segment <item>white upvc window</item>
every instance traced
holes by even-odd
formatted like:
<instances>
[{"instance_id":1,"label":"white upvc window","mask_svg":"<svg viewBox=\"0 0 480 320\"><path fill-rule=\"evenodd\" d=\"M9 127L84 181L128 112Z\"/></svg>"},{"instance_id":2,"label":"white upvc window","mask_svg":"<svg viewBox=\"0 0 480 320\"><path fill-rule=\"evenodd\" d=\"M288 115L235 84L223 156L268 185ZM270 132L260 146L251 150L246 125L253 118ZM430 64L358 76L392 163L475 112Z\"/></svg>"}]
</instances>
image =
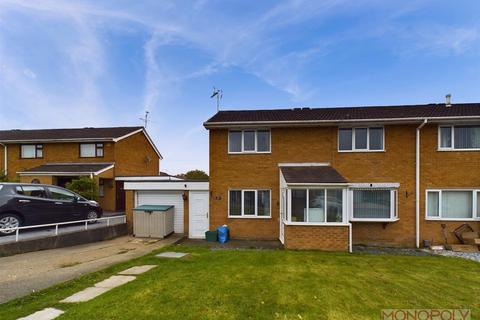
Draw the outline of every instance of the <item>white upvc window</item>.
<instances>
[{"instance_id":1,"label":"white upvc window","mask_svg":"<svg viewBox=\"0 0 480 320\"><path fill-rule=\"evenodd\" d=\"M425 216L426 220L444 220L459 221L480 220L480 189L426 189Z\"/></svg>"},{"instance_id":2,"label":"white upvc window","mask_svg":"<svg viewBox=\"0 0 480 320\"><path fill-rule=\"evenodd\" d=\"M355 128L338 128L338 152L379 152L384 151L384 127L357 127Z\"/></svg>"},{"instance_id":3,"label":"white upvc window","mask_svg":"<svg viewBox=\"0 0 480 320\"><path fill-rule=\"evenodd\" d=\"M270 130L266 129L246 129L244 130L233 130L229 131L228 136L228 153L232 154L245 153L271 153L271 134Z\"/></svg>"},{"instance_id":4,"label":"white upvc window","mask_svg":"<svg viewBox=\"0 0 480 320\"><path fill-rule=\"evenodd\" d=\"M398 194L396 189L382 188L354 188L349 190L349 203L350 219L351 221L378 222L389 222L398 220Z\"/></svg>"},{"instance_id":5,"label":"white upvc window","mask_svg":"<svg viewBox=\"0 0 480 320\"><path fill-rule=\"evenodd\" d=\"M24 159L37 158L43 158L43 145L41 144L27 144L25 145L21 145L20 148L20 158Z\"/></svg>"},{"instance_id":6,"label":"white upvc window","mask_svg":"<svg viewBox=\"0 0 480 320\"><path fill-rule=\"evenodd\" d=\"M297 187L287 189L288 194L285 200L285 204L287 208L287 213L286 222L290 224L308 225L325 224L342 224L346 223L346 188L330 187L325 188L315 187Z\"/></svg>"},{"instance_id":7,"label":"white upvc window","mask_svg":"<svg viewBox=\"0 0 480 320\"><path fill-rule=\"evenodd\" d=\"M80 146L80 157L103 157L104 155L104 147L103 143L81 143Z\"/></svg>"},{"instance_id":8,"label":"white upvc window","mask_svg":"<svg viewBox=\"0 0 480 320\"><path fill-rule=\"evenodd\" d=\"M451 151L455 150L459 151L463 151L480 150L480 125L442 125L438 127L438 150L445 151Z\"/></svg>"},{"instance_id":9,"label":"white upvc window","mask_svg":"<svg viewBox=\"0 0 480 320\"><path fill-rule=\"evenodd\" d=\"M233 189L228 191L228 218L271 218L271 190L267 189Z\"/></svg>"}]
</instances>

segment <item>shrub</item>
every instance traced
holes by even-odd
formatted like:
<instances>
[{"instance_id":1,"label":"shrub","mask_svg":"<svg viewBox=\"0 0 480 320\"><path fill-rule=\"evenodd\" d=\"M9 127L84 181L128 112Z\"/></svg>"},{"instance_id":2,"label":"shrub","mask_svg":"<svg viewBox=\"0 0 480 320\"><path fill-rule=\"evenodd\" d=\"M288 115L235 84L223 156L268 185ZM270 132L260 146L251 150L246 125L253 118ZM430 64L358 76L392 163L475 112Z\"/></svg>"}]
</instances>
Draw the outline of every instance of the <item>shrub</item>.
<instances>
[{"instance_id":1,"label":"shrub","mask_svg":"<svg viewBox=\"0 0 480 320\"><path fill-rule=\"evenodd\" d=\"M72 180L72 182L66 184L66 188L90 200L97 200L98 194L98 190L97 185L94 179L86 176L76 179Z\"/></svg>"}]
</instances>

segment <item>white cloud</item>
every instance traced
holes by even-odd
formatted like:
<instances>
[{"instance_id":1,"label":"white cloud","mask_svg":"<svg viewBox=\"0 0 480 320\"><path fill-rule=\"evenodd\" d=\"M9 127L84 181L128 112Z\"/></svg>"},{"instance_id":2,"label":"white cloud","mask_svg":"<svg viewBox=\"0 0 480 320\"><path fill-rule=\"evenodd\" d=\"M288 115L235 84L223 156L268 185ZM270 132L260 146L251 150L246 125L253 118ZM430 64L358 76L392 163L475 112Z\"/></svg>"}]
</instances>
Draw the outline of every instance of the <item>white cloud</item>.
<instances>
[{"instance_id":1,"label":"white cloud","mask_svg":"<svg viewBox=\"0 0 480 320\"><path fill-rule=\"evenodd\" d=\"M36 79L37 76L35 72L34 73L31 69L27 68L24 68L23 70L23 74L27 77L31 79Z\"/></svg>"}]
</instances>

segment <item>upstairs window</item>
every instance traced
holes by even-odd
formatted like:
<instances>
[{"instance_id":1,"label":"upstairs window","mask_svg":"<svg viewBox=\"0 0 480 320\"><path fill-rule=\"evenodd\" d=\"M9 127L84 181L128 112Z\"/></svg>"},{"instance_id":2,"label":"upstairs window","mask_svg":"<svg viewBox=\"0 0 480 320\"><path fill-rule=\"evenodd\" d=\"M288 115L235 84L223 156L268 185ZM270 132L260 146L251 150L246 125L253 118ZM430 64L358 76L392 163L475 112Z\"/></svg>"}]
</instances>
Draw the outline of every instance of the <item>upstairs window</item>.
<instances>
[{"instance_id":1,"label":"upstairs window","mask_svg":"<svg viewBox=\"0 0 480 320\"><path fill-rule=\"evenodd\" d=\"M269 153L271 148L270 147L270 130L236 130L234 131L229 131L228 142L228 153Z\"/></svg>"},{"instance_id":2,"label":"upstairs window","mask_svg":"<svg viewBox=\"0 0 480 320\"><path fill-rule=\"evenodd\" d=\"M463 125L461 126L439 126L439 150L480 150L480 125L470 126Z\"/></svg>"},{"instance_id":3,"label":"upstairs window","mask_svg":"<svg viewBox=\"0 0 480 320\"><path fill-rule=\"evenodd\" d=\"M104 153L103 147L104 149L104 147L103 143L84 143L80 144L80 157L103 157Z\"/></svg>"},{"instance_id":4,"label":"upstairs window","mask_svg":"<svg viewBox=\"0 0 480 320\"><path fill-rule=\"evenodd\" d=\"M371 127L369 128L339 128L338 135L338 150L341 151L384 151L384 127Z\"/></svg>"},{"instance_id":5,"label":"upstairs window","mask_svg":"<svg viewBox=\"0 0 480 320\"><path fill-rule=\"evenodd\" d=\"M21 145L21 151L20 149L22 159L41 158L43 158L43 145L41 144L33 144L31 145Z\"/></svg>"}]
</instances>

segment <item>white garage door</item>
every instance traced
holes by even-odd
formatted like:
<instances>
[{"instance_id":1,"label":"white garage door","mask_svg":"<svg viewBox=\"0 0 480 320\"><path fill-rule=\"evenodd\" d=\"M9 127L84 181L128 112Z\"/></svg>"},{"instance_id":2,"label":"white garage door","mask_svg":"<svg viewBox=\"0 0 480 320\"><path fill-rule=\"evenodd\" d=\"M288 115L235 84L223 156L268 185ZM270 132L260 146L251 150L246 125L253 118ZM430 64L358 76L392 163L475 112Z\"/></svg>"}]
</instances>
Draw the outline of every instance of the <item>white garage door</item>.
<instances>
[{"instance_id":1,"label":"white garage door","mask_svg":"<svg viewBox=\"0 0 480 320\"><path fill-rule=\"evenodd\" d=\"M184 211L183 192L173 191L137 191L137 205L172 205L175 207L174 216L174 233L184 233Z\"/></svg>"}]
</instances>

